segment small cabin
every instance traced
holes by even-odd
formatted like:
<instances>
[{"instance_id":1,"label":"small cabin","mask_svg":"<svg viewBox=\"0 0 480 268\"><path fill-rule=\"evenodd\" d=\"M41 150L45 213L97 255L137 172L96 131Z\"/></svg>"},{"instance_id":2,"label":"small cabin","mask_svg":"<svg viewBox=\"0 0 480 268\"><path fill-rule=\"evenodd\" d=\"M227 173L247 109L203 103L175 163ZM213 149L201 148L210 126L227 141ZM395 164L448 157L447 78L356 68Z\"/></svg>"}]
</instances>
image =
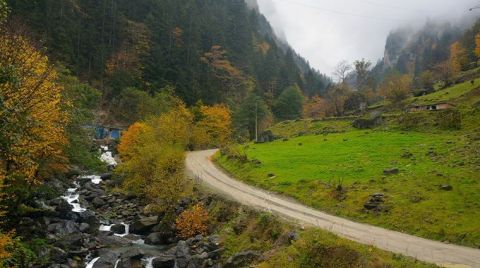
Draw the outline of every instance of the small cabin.
<instances>
[{"instance_id":1,"label":"small cabin","mask_svg":"<svg viewBox=\"0 0 480 268\"><path fill-rule=\"evenodd\" d=\"M105 139L119 140L121 136L124 129L120 127L104 126L96 126L95 129L95 138L100 140Z\"/></svg>"},{"instance_id":2,"label":"small cabin","mask_svg":"<svg viewBox=\"0 0 480 268\"><path fill-rule=\"evenodd\" d=\"M410 112L428 111L432 111L445 110L451 109L455 107L454 105L447 103L437 103L439 104L420 105L415 105L415 104L409 107L408 107L407 111Z\"/></svg>"}]
</instances>

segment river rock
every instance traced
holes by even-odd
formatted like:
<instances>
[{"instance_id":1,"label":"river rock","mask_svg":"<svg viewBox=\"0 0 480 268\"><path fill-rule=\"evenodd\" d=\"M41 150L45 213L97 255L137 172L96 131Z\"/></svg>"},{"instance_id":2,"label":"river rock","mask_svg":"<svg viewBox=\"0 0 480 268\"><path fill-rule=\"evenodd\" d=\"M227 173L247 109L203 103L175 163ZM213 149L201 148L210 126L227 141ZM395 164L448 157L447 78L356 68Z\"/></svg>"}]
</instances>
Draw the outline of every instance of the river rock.
<instances>
[{"instance_id":1,"label":"river rock","mask_svg":"<svg viewBox=\"0 0 480 268\"><path fill-rule=\"evenodd\" d=\"M111 180L112 178L112 173L103 173L105 174L101 174L100 177L102 180Z\"/></svg>"},{"instance_id":2,"label":"river rock","mask_svg":"<svg viewBox=\"0 0 480 268\"><path fill-rule=\"evenodd\" d=\"M175 259L173 255L160 255L162 256L157 256L154 260L153 258L152 264L153 268L174 268L175 266Z\"/></svg>"},{"instance_id":3,"label":"river rock","mask_svg":"<svg viewBox=\"0 0 480 268\"><path fill-rule=\"evenodd\" d=\"M53 233L60 235L71 234L79 231L78 224L73 221L64 221L62 222L49 224L47 228L48 232Z\"/></svg>"},{"instance_id":4,"label":"river rock","mask_svg":"<svg viewBox=\"0 0 480 268\"><path fill-rule=\"evenodd\" d=\"M187 241L180 240L177 245L175 254L177 262L177 267L180 268L186 268L191 258L190 251L190 250L186 242Z\"/></svg>"},{"instance_id":5,"label":"river rock","mask_svg":"<svg viewBox=\"0 0 480 268\"><path fill-rule=\"evenodd\" d=\"M167 236L163 233L159 232L155 232L150 234L146 237L145 242L146 244L155 245L161 245L168 244L169 240L169 236Z\"/></svg>"},{"instance_id":6,"label":"river rock","mask_svg":"<svg viewBox=\"0 0 480 268\"><path fill-rule=\"evenodd\" d=\"M89 232L90 226L88 223L81 223L79 227L79 229L80 231L86 233L84 232Z\"/></svg>"},{"instance_id":7,"label":"river rock","mask_svg":"<svg viewBox=\"0 0 480 268\"><path fill-rule=\"evenodd\" d=\"M130 232L136 234L145 235L149 233L154 226L158 224L158 216L152 216L150 217L146 217L134 222L130 227Z\"/></svg>"},{"instance_id":8,"label":"river rock","mask_svg":"<svg viewBox=\"0 0 480 268\"><path fill-rule=\"evenodd\" d=\"M73 208L73 206L69 204L66 200L60 197L61 198L57 198L50 201L49 204L54 207L55 207L55 211L59 212L60 216L62 214L70 213Z\"/></svg>"},{"instance_id":9,"label":"river rock","mask_svg":"<svg viewBox=\"0 0 480 268\"><path fill-rule=\"evenodd\" d=\"M124 234L126 230L126 229L125 225L121 224L116 224L112 225L110 230L115 233L118 234Z\"/></svg>"},{"instance_id":10,"label":"river rock","mask_svg":"<svg viewBox=\"0 0 480 268\"><path fill-rule=\"evenodd\" d=\"M105 205L105 201L102 199L98 197L96 197L92 200L92 204L97 208L101 207Z\"/></svg>"},{"instance_id":11,"label":"river rock","mask_svg":"<svg viewBox=\"0 0 480 268\"><path fill-rule=\"evenodd\" d=\"M50 247L48 251L49 259L54 262L59 263L64 263L66 260L67 256L67 252L60 248L56 247Z\"/></svg>"}]
</instances>

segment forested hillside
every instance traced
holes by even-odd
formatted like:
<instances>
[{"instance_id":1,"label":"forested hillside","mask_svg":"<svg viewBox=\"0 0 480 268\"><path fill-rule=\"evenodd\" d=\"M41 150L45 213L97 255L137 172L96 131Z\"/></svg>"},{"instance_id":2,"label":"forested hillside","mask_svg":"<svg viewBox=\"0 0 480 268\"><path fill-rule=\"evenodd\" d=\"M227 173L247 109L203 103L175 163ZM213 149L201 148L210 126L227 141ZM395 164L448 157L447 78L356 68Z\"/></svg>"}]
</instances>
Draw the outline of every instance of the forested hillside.
<instances>
[{"instance_id":1,"label":"forested hillside","mask_svg":"<svg viewBox=\"0 0 480 268\"><path fill-rule=\"evenodd\" d=\"M297 84L306 95L316 95L324 92L329 80L313 69L288 46L276 38L270 25L255 7L255 2L250 1L250 7L242 0L140 0L136 1L116 0L89 1L69 0L8 0L13 20L17 23L24 23L46 47L51 58L64 64L82 79L101 89L104 94L103 108L116 111L107 121L120 121L126 124L139 118L117 115L118 111L128 109L168 87L190 106L199 101L208 104L225 102L233 106L243 102L252 93L258 95L270 106L285 88Z\"/></svg>"}]
</instances>

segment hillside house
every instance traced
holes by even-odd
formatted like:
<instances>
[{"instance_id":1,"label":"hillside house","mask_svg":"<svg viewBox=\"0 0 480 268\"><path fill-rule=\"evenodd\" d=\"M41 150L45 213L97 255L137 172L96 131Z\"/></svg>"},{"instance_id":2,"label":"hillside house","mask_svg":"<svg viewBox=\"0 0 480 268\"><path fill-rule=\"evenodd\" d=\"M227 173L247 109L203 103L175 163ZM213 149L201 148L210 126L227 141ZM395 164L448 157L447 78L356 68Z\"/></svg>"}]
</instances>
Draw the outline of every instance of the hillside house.
<instances>
[{"instance_id":1,"label":"hillside house","mask_svg":"<svg viewBox=\"0 0 480 268\"><path fill-rule=\"evenodd\" d=\"M407 108L407 112L412 112L427 111L431 111L446 110L454 108L455 106L451 104L447 103L438 103L436 104L422 105L418 105L414 104L410 106Z\"/></svg>"}]
</instances>

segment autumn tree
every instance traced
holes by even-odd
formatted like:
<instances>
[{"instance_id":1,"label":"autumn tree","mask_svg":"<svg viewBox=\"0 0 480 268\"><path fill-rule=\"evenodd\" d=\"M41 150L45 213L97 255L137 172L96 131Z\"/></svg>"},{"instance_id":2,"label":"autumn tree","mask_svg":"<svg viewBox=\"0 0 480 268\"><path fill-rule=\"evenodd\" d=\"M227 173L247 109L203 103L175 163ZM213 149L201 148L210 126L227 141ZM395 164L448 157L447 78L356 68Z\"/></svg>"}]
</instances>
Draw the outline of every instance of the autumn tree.
<instances>
[{"instance_id":1,"label":"autumn tree","mask_svg":"<svg viewBox=\"0 0 480 268\"><path fill-rule=\"evenodd\" d=\"M435 66L435 70L438 75L439 80L443 81L443 86L446 87L450 85L451 85L453 76L455 75L455 71L453 65L452 67L451 61L445 61Z\"/></svg>"},{"instance_id":2,"label":"autumn tree","mask_svg":"<svg viewBox=\"0 0 480 268\"><path fill-rule=\"evenodd\" d=\"M0 69L3 77L0 86L0 173L6 176L7 182L11 185L27 183L32 184L39 183L46 176L45 171L54 164L62 162L63 156L62 149L66 142L64 127L68 120L66 112L62 108L62 95L63 87L57 82L58 78L57 73L50 64L47 57L38 52L30 43L27 38L8 29L2 29L0 35Z\"/></svg>"},{"instance_id":3,"label":"autumn tree","mask_svg":"<svg viewBox=\"0 0 480 268\"><path fill-rule=\"evenodd\" d=\"M466 68L468 64L468 56L465 49L461 44L457 41L450 46L450 56L449 60L452 70L454 74L458 74L458 73Z\"/></svg>"},{"instance_id":4,"label":"autumn tree","mask_svg":"<svg viewBox=\"0 0 480 268\"><path fill-rule=\"evenodd\" d=\"M230 140L232 133L232 122L230 109L224 105L207 106L201 105L199 108L199 118L198 118L194 128L193 142L197 147L204 148L211 146L217 147L226 145Z\"/></svg>"},{"instance_id":5,"label":"autumn tree","mask_svg":"<svg viewBox=\"0 0 480 268\"><path fill-rule=\"evenodd\" d=\"M131 126L122 136L119 146L119 151L122 162L117 169L117 174L124 178L123 187L126 191L139 195L145 196L148 201L152 203L155 209L172 213L172 209L180 199L190 192L189 182L184 178L184 152L190 142L191 133L193 126L193 116L183 103L177 99L177 104L167 112L147 120L143 123L137 123Z\"/></svg>"},{"instance_id":6,"label":"autumn tree","mask_svg":"<svg viewBox=\"0 0 480 268\"><path fill-rule=\"evenodd\" d=\"M318 96L315 96L305 101L303 108L303 117L306 118L322 118L327 116L328 104L327 100L324 99Z\"/></svg>"},{"instance_id":7,"label":"autumn tree","mask_svg":"<svg viewBox=\"0 0 480 268\"><path fill-rule=\"evenodd\" d=\"M128 130L123 133L119 144L117 148L119 154L123 159L127 161L131 159L134 155L138 153L136 150L141 141L140 142L141 135L147 128L146 123L136 122L128 128Z\"/></svg>"},{"instance_id":8,"label":"autumn tree","mask_svg":"<svg viewBox=\"0 0 480 268\"><path fill-rule=\"evenodd\" d=\"M392 104L397 105L401 103L405 99L410 95L411 89L412 77L409 75L393 74L388 77L385 80L380 86L382 94L384 95L386 99L391 100Z\"/></svg>"},{"instance_id":9,"label":"autumn tree","mask_svg":"<svg viewBox=\"0 0 480 268\"><path fill-rule=\"evenodd\" d=\"M186 239L193 237L199 234L205 235L207 231L209 218L208 211L204 208L202 204L197 204L189 209L184 211L177 217L176 222L176 228L178 233L181 238Z\"/></svg>"},{"instance_id":10,"label":"autumn tree","mask_svg":"<svg viewBox=\"0 0 480 268\"><path fill-rule=\"evenodd\" d=\"M215 45L212 46L210 51L205 53L201 58L202 62L208 65L213 72L215 76L222 84L226 92L225 98L232 98L237 101L242 99L253 89L254 85L252 79L248 77L239 69L233 65L227 56L227 53L221 46Z\"/></svg>"},{"instance_id":11,"label":"autumn tree","mask_svg":"<svg viewBox=\"0 0 480 268\"><path fill-rule=\"evenodd\" d=\"M276 118L280 120L287 120L298 119L302 117L303 109L304 98L303 94L300 89L296 84L295 86L291 86L286 88L274 103L272 110Z\"/></svg>"}]
</instances>

